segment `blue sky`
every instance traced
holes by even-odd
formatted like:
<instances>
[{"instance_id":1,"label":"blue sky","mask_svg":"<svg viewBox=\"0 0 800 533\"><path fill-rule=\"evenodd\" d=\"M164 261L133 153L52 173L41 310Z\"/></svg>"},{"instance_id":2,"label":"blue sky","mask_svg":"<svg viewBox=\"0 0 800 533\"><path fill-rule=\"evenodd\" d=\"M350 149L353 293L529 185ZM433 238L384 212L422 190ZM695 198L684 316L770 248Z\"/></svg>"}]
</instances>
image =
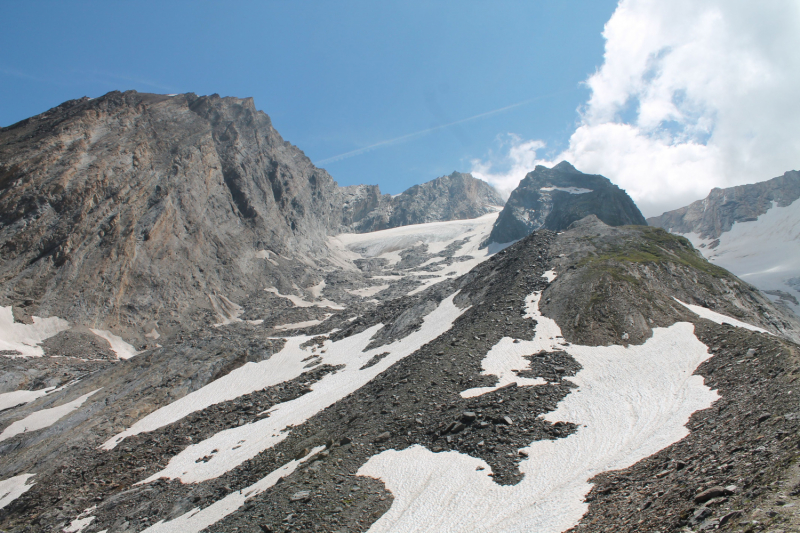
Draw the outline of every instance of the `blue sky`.
<instances>
[{"instance_id":1,"label":"blue sky","mask_svg":"<svg viewBox=\"0 0 800 533\"><path fill-rule=\"evenodd\" d=\"M613 0L554 2L321 2L66 2L6 1L1 3L0 62L0 125L6 126L68 100L86 95L95 97L114 89L164 93L193 92L255 98L257 107L269 114L280 133L331 173L340 184L378 183L385 192L397 193L410 186L455 171L470 171L471 161L502 149L510 134L543 140L553 153L565 147L580 118L576 110L590 94L583 82L602 64L604 43L601 31L617 5Z\"/></svg>"},{"instance_id":2,"label":"blue sky","mask_svg":"<svg viewBox=\"0 0 800 533\"><path fill-rule=\"evenodd\" d=\"M190 92L255 98L256 106L271 116L278 131L343 184L378 183L384 192L394 193L456 170L470 172L507 193L537 164L551 165L565 158L584 172L602 174L629 192L647 217L707 196L710 189L766 180L800 165L800 1L711 0L415 1L261 1L71 2L6 0L0 3L0 125L6 126L72 98L98 96L114 89L167 93Z\"/></svg>"}]
</instances>

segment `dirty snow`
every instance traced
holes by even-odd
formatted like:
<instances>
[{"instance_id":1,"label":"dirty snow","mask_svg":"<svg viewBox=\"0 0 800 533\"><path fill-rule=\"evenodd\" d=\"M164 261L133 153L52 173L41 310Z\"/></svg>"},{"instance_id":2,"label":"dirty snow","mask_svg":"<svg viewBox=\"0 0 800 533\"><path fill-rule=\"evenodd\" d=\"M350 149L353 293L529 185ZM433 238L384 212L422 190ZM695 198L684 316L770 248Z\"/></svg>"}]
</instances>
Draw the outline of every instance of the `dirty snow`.
<instances>
[{"instance_id":1,"label":"dirty snow","mask_svg":"<svg viewBox=\"0 0 800 533\"><path fill-rule=\"evenodd\" d=\"M29 403L47 394L55 389L55 386L32 391L28 390L19 390L0 394L0 411L13 407Z\"/></svg>"},{"instance_id":2,"label":"dirty snow","mask_svg":"<svg viewBox=\"0 0 800 533\"><path fill-rule=\"evenodd\" d=\"M566 192L570 194L576 194L574 195L589 193L594 191L590 189L581 188L577 187L557 187L551 186L549 187L543 187L539 190L548 192L556 190Z\"/></svg>"},{"instance_id":3,"label":"dirty snow","mask_svg":"<svg viewBox=\"0 0 800 533\"><path fill-rule=\"evenodd\" d=\"M718 324L726 324L747 329L752 331L764 333L770 333L766 330L716 312L701 306L685 303L676 298L672 298L676 301L694 313L701 317L709 320Z\"/></svg>"},{"instance_id":4,"label":"dirty snow","mask_svg":"<svg viewBox=\"0 0 800 533\"><path fill-rule=\"evenodd\" d=\"M320 446L313 449L309 454L298 460L293 460L279 468L249 487L231 493L209 506L202 509L195 508L180 516L170 521L160 521L146 529L141 533L198 533L236 511L250 499L259 495L275 485L280 480L293 473L299 465L307 461L323 450L325 446Z\"/></svg>"},{"instance_id":5,"label":"dirty snow","mask_svg":"<svg viewBox=\"0 0 800 533\"><path fill-rule=\"evenodd\" d=\"M28 483L29 479L35 476L33 474L22 474L11 478L0 481L0 510L23 494L33 486L33 483Z\"/></svg>"},{"instance_id":6,"label":"dirty snow","mask_svg":"<svg viewBox=\"0 0 800 533\"><path fill-rule=\"evenodd\" d=\"M713 249L708 247L714 239L703 239L696 233L683 234L709 261L732 272L739 277L762 290L782 290L792 294L800 300L800 293L787 282L791 279L800 277L800 199L787 206L779 207L774 204L769 210L754 221L735 222L730 231L721 234L718 245ZM800 306L784 301L799 315Z\"/></svg>"},{"instance_id":7,"label":"dirty snow","mask_svg":"<svg viewBox=\"0 0 800 533\"><path fill-rule=\"evenodd\" d=\"M108 341L111 347L112 351L114 351L119 359L129 359L143 352L136 351L134 347L125 341L120 337L106 330L90 329L94 334Z\"/></svg>"},{"instance_id":8,"label":"dirty snow","mask_svg":"<svg viewBox=\"0 0 800 533\"><path fill-rule=\"evenodd\" d=\"M710 356L706 347L694 336L692 323L678 323L668 328L654 328L652 337L643 345L597 347L560 344L560 330L554 321L541 315L538 308L539 292L527 298L528 317L537 320L534 344L552 350L565 350L583 366L578 375L569 379L579 387L560 402L556 410L543 416L546 420L572 422L579 426L575 433L564 439L537 441L522 449L529 455L519 465L524 478L515 486L501 486L492 481L490 466L482 460L456 452L434 453L419 445L401 451L389 450L374 456L358 470L358 475L381 479L394 496L392 507L368 530L373 533L394 531L415 532L561 532L574 526L589 508L584 498L591 488L589 479L601 472L625 468L679 440L688 434L685 424L693 412L709 407L719 396L703 384L703 377L692 375L699 364ZM489 353L485 366L491 366L500 356ZM502 373L506 366L496 365Z\"/></svg>"},{"instance_id":9,"label":"dirty snow","mask_svg":"<svg viewBox=\"0 0 800 533\"><path fill-rule=\"evenodd\" d=\"M16 351L20 353L19 357L40 357L44 355L43 349L39 345L42 341L70 328L69 323L57 317L43 318L32 316L33 324L25 324L14 321L12 307L0 307L0 351ZM15 357L13 354L7 357Z\"/></svg>"},{"instance_id":10,"label":"dirty snow","mask_svg":"<svg viewBox=\"0 0 800 533\"><path fill-rule=\"evenodd\" d=\"M275 266L279 266L279 264L274 260L270 257L275 254L274 253L267 250L261 250L256 252L255 257L267 260L269 262Z\"/></svg>"},{"instance_id":11,"label":"dirty snow","mask_svg":"<svg viewBox=\"0 0 800 533\"><path fill-rule=\"evenodd\" d=\"M42 409L31 414L26 417L11 424L0 435L0 441L4 441L16 435L41 429L51 426L59 420L77 409L91 396L101 389L97 389L61 406L46 409Z\"/></svg>"},{"instance_id":12,"label":"dirty snow","mask_svg":"<svg viewBox=\"0 0 800 533\"><path fill-rule=\"evenodd\" d=\"M374 349L363 351L374 335L384 325L378 324L358 334L335 342L326 341L318 354L310 348L299 348L310 336L289 337L282 351L257 364L248 364L182 399L152 413L124 432L105 443L103 447L110 449L127 436L161 427L205 406L291 379L306 370L308 355L317 354L320 364L344 365L343 369L328 375L310 386L311 391L291 401L276 405L268 411L270 416L248 424L222 431L200 443L190 446L171 459L165 469L148 478L145 482L161 478L177 478L186 483L200 482L217 477L282 441L289 435L290 427L300 425L319 412L360 388L388 368L451 328L453 321L465 312L453 303L454 294L442 301L438 307L424 318L421 328L402 339ZM383 352L391 353L372 367L361 369L372 357ZM213 457L205 463L196 461L207 456Z\"/></svg>"}]
</instances>

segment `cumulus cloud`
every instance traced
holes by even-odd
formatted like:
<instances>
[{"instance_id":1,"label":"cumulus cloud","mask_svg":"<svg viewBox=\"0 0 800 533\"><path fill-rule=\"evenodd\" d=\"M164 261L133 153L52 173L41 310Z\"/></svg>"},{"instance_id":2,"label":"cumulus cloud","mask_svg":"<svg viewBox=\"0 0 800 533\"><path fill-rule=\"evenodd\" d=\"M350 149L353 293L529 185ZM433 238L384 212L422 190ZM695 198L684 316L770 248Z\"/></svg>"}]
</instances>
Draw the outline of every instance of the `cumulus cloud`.
<instances>
[{"instance_id":1,"label":"cumulus cloud","mask_svg":"<svg viewBox=\"0 0 800 533\"><path fill-rule=\"evenodd\" d=\"M486 160L476 159L471 161L471 173L476 177L493 185L503 197L507 198L525 176L529 172L541 161L537 157L537 151L545 147L545 143L539 140L525 141L515 134L508 134L504 137L499 139L499 153L490 153Z\"/></svg>"},{"instance_id":2,"label":"cumulus cloud","mask_svg":"<svg viewBox=\"0 0 800 533\"><path fill-rule=\"evenodd\" d=\"M603 174L628 191L648 217L705 196L710 188L762 181L800 166L800 76L800 4L794 1L753 2L745 0L672 0L668 2L649 0L622 0L603 31L606 42L603 66L586 81L592 95L580 111L581 123L570 138L568 148L548 162L536 156L543 143L520 140L509 149L527 152L513 156L522 161L549 165L566 158L584 172ZM492 164L478 161L472 167L489 182L502 182L505 188L513 179L509 173L492 173Z\"/></svg>"}]
</instances>

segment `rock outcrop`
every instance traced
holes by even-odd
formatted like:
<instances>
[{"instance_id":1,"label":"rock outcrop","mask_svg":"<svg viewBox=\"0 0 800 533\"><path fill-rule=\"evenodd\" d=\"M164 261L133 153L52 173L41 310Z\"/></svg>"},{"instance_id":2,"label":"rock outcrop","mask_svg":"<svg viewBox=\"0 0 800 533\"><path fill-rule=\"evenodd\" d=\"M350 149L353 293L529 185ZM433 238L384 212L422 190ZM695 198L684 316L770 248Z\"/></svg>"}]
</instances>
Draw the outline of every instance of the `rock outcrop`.
<instances>
[{"instance_id":1,"label":"rock outcrop","mask_svg":"<svg viewBox=\"0 0 800 533\"><path fill-rule=\"evenodd\" d=\"M524 178L510 196L494 227L488 242L505 243L519 240L537 229L548 229L554 231L562 231L572 223L589 215L594 215L609 226L636 225L646 225L646 221L632 199L621 189L602 176L585 174L577 170L565 160L550 169L539 165Z\"/></svg>"},{"instance_id":2,"label":"rock outcrop","mask_svg":"<svg viewBox=\"0 0 800 533\"><path fill-rule=\"evenodd\" d=\"M56 315L69 320L123 329L146 318L177 329L182 321L204 320L213 310L209 300L220 294L234 300L291 269L279 269L264 258L323 255L326 236L338 229L342 218L336 184L326 171L316 168L302 151L282 139L265 113L256 110L253 100L188 94L169 96L111 92L100 98L69 101L44 113L0 130L0 298L7 304L21 305L41 316Z\"/></svg>"},{"instance_id":3,"label":"rock outcrop","mask_svg":"<svg viewBox=\"0 0 800 533\"><path fill-rule=\"evenodd\" d=\"M471 219L502 209L504 202L495 189L485 182L468 174L453 172L451 175L440 177L426 183L415 185L398 195L381 195L378 186L361 185L342 188L343 204L343 223L351 232L362 233L419 223Z\"/></svg>"},{"instance_id":4,"label":"rock outcrop","mask_svg":"<svg viewBox=\"0 0 800 533\"><path fill-rule=\"evenodd\" d=\"M787 171L784 175L763 182L726 188L714 188L705 199L698 200L685 207L666 212L661 215L646 219L649 225L663 228L671 232L684 234L694 233L703 238L718 239L722 233L730 231L735 222L751 222L767 212L774 205L778 207L787 207L800 197L800 171Z\"/></svg>"}]
</instances>

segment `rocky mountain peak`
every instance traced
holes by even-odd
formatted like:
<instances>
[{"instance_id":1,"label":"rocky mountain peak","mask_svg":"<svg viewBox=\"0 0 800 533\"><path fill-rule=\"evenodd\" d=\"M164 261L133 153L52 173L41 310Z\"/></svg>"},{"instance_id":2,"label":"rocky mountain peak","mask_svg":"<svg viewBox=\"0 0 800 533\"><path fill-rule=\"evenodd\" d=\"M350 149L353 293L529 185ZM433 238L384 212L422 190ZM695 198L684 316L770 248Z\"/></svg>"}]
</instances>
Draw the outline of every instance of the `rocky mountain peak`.
<instances>
[{"instance_id":1,"label":"rocky mountain peak","mask_svg":"<svg viewBox=\"0 0 800 533\"><path fill-rule=\"evenodd\" d=\"M511 242L519 239L538 229L557 231L565 229L572 223L589 215L595 215L602 221L610 226L633 225L645 225L646 221L632 199L621 189L602 176L582 173L565 160L551 168L539 165L523 179L510 196L497 220L489 241L499 243Z\"/></svg>"},{"instance_id":2,"label":"rocky mountain peak","mask_svg":"<svg viewBox=\"0 0 800 533\"><path fill-rule=\"evenodd\" d=\"M461 220L475 218L498 210L505 204L497 191L487 183L466 173L454 172L449 175L440 177L425 183L413 186L397 196L381 195L378 186L356 186L342 189L345 196L344 224L349 226L349 230L358 233L367 232L414 224L452 220Z\"/></svg>"}]
</instances>

